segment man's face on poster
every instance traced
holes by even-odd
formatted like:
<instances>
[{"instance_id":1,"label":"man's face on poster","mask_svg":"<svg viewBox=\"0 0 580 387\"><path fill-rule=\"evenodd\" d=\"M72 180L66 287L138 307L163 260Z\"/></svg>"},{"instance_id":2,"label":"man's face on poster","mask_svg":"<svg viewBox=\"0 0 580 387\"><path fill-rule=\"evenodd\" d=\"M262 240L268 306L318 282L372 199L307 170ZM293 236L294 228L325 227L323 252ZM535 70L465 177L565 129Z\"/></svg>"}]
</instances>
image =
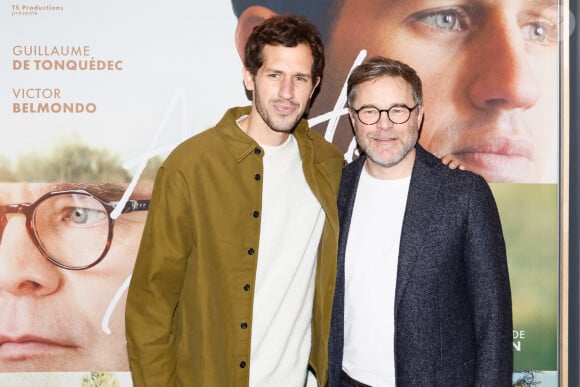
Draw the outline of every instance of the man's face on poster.
<instances>
[{"instance_id":1,"label":"man's face on poster","mask_svg":"<svg viewBox=\"0 0 580 387\"><path fill-rule=\"evenodd\" d=\"M124 213L116 218L112 227L113 237L104 236L109 221L105 206L89 194L96 194L107 203L118 201L123 193L123 187L112 185L66 185L19 183L0 185L0 224L2 235L0 246L0 372L53 371L82 371L93 370L128 371L124 323L125 293L121 287L132 271L147 212L143 210ZM106 243L111 243L103 258L92 267L76 270L59 267L55 263L71 266L83 266L99 256ZM151 188L138 186L131 199L149 199ZM21 209L34 203L27 216Z\"/></svg>"},{"instance_id":2,"label":"man's face on poster","mask_svg":"<svg viewBox=\"0 0 580 387\"><path fill-rule=\"evenodd\" d=\"M556 182L558 170L558 61L558 9L556 0L512 0L508 1L486 0L421 0L415 1L393 0L344 0L330 3L334 20L326 34L327 65L320 92L308 117L314 118L334 109L353 63L361 50L367 50L367 57L381 55L402 61L416 69L423 82L425 116L419 143L431 152L441 156L450 154L468 169L482 175L490 182ZM332 140L345 151L352 138L352 129L344 116ZM250 7L247 13L260 17L268 16L263 7ZM326 121L316 127L325 133Z\"/></svg>"},{"instance_id":3,"label":"man's face on poster","mask_svg":"<svg viewBox=\"0 0 580 387\"><path fill-rule=\"evenodd\" d=\"M328 66L315 113L331 110L355 57L361 49L366 49L369 57L376 55L389 56L402 61L416 69L423 82L425 117L419 143L431 152L441 156L450 154L468 169L484 176L489 182L555 182L557 174L558 102L558 18L556 2L525 0L502 1L488 0L448 1L444 0L406 1L345 0L337 18L327 46Z\"/></svg>"}]
</instances>

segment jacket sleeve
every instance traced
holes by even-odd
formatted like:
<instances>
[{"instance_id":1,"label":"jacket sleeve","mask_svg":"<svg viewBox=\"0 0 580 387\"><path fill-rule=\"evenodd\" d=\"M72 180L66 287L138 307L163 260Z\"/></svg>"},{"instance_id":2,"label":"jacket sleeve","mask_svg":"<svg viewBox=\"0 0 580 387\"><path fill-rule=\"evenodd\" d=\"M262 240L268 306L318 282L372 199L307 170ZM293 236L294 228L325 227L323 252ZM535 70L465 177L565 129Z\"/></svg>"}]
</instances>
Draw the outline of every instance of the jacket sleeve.
<instances>
[{"instance_id":1,"label":"jacket sleeve","mask_svg":"<svg viewBox=\"0 0 580 387\"><path fill-rule=\"evenodd\" d=\"M154 186L150 207L128 293L126 315L126 332L128 351L134 386L176 386L176 361L174 345L173 322L174 312L178 304L183 282L187 261L192 253L194 243L193 239L192 222L187 183L180 171L172 171L162 166L158 171Z\"/></svg>"},{"instance_id":2,"label":"jacket sleeve","mask_svg":"<svg viewBox=\"0 0 580 387\"><path fill-rule=\"evenodd\" d=\"M477 176L471 192L472 197L469 203L466 243L464 249L467 280L469 296L472 301L477 353L476 386L511 386L513 367L512 334L512 315L511 294L507 263L505 243L497 207L491 191L483 178Z\"/></svg>"}]
</instances>

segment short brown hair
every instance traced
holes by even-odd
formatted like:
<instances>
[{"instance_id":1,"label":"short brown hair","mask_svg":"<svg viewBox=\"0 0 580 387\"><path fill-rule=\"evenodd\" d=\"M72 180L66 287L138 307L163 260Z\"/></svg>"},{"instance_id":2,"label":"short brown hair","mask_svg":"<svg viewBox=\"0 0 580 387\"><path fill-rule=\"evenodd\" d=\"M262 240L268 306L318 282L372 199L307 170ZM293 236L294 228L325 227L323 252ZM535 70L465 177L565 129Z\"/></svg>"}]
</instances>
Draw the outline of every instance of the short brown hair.
<instances>
[{"instance_id":1,"label":"short brown hair","mask_svg":"<svg viewBox=\"0 0 580 387\"><path fill-rule=\"evenodd\" d=\"M248 69L251 74L256 75L258 70L263 64L263 49L266 45L291 47L295 47L301 44L306 44L310 47L313 58L312 73L313 81L322 78L324 67L324 49L320 34L316 26L302 17L287 15L282 15L269 18L259 25L254 28L246 44L245 49L244 66Z\"/></svg>"},{"instance_id":2,"label":"short brown hair","mask_svg":"<svg viewBox=\"0 0 580 387\"><path fill-rule=\"evenodd\" d=\"M414 99L416 104L422 104L422 83L416 71L405 63L392 59L379 56L375 56L365 61L354 69L350 75L347 82L347 89L348 105L352 107L352 103L355 97L355 90L356 86L364 82L385 76L402 78L411 85Z\"/></svg>"}]
</instances>

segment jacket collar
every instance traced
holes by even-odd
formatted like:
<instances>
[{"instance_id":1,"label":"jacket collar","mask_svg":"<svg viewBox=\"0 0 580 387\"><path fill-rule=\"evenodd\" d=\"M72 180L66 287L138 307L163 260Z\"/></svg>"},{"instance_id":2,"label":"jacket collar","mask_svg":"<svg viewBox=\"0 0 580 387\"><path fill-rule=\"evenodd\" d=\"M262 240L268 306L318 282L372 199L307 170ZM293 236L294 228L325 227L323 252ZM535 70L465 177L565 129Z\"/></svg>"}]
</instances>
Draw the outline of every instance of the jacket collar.
<instances>
[{"instance_id":1,"label":"jacket collar","mask_svg":"<svg viewBox=\"0 0 580 387\"><path fill-rule=\"evenodd\" d=\"M263 156L263 151L258 143L244 132L239 126L236 121L245 115L249 114L251 110L251 105L244 107L235 107L228 110L219 122L216 127L222 134L224 138L224 144L237 162L241 162L250 154L256 151L256 149L260 149ZM306 120L302 118L292 132L297 140L302 153L304 146L312 140L312 136Z\"/></svg>"}]
</instances>

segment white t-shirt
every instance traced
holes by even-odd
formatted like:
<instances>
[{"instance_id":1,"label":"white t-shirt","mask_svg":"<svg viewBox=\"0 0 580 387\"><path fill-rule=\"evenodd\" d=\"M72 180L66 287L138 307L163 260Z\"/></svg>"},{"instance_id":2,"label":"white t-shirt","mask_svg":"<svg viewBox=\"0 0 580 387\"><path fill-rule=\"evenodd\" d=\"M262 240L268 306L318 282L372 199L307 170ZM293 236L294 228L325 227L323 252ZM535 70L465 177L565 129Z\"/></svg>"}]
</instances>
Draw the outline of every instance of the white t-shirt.
<instances>
[{"instance_id":1,"label":"white t-shirt","mask_svg":"<svg viewBox=\"0 0 580 387\"><path fill-rule=\"evenodd\" d=\"M357 190L348 237L345 258L345 302L344 349L343 368L348 375L361 382L375 387L395 386L394 339L394 304L400 237L410 178L387 180L372 178L363 167Z\"/></svg>"},{"instance_id":2,"label":"white t-shirt","mask_svg":"<svg viewBox=\"0 0 580 387\"><path fill-rule=\"evenodd\" d=\"M305 180L297 142L292 134L285 143L276 147L264 146L264 164L260 241L254 298L251 339L250 386L303 387L306 381L307 368L311 345L311 327L317 252L325 219L324 211Z\"/></svg>"}]
</instances>

